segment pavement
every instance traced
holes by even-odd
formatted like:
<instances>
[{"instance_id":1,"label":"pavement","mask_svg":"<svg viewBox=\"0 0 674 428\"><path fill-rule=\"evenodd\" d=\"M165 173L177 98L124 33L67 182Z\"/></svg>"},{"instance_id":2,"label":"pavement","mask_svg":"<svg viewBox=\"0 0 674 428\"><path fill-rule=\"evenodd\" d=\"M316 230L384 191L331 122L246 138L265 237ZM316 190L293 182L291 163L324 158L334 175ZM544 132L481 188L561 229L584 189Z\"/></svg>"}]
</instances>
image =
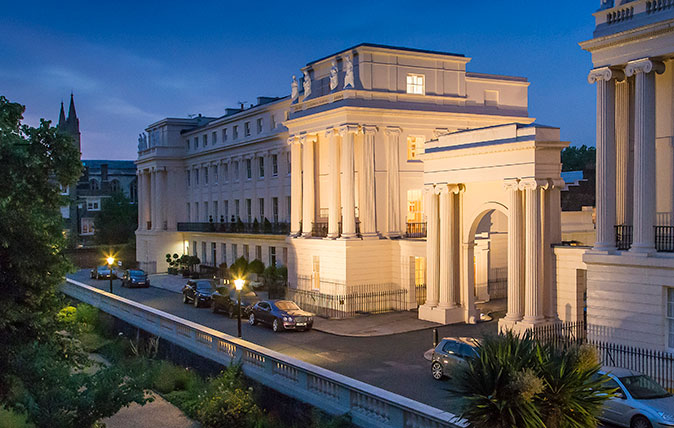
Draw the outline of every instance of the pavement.
<instances>
[{"instance_id":1,"label":"pavement","mask_svg":"<svg viewBox=\"0 0 674 428\"><path fill-rule=\"evenodd\" d=\"M167 401L158 394L148 391L148 394L153 397L153 401L149 402L142 406L136 403L132 403L128 406L121 409L114 415L99 421L105 424L105 428L144 428L158 426L165 428L201 428L200 424L190 419L175 406Z\"/></svg>"}]
</instances>

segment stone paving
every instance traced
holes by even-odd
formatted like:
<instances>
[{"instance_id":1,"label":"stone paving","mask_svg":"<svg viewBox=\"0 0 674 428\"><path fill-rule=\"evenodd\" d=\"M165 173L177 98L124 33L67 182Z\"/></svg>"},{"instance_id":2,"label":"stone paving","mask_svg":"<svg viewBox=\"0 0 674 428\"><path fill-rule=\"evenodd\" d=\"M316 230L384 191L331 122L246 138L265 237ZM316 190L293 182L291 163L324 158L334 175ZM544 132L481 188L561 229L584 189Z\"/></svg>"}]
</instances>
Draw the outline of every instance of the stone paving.
<instances>
[{"instance_id":1,"label":"stone paving","mask_svg":"<svg viewBox=\"0 0 674 428\"><path fill-rule=\"evenodd\" d=\"M158 394L149 392L154 397L154 401L149 402L142 406L136 403L123 408L114 415L101 421L108 428L144 428L151 427L174 428L201 428L200 424L190 419L175 406L164 399Z\"/></svg>"}]
</instances>

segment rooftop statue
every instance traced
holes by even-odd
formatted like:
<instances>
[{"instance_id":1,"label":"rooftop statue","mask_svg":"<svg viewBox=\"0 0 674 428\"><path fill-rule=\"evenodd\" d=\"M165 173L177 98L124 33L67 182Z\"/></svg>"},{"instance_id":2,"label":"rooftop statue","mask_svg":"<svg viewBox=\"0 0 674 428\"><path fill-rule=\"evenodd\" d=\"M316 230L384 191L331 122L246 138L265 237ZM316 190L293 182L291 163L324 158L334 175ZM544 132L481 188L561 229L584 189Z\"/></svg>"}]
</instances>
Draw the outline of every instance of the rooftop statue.
<instances>
[{"instance_id":1,"label":"rooftop statue","mask_svg":"<svg viewBox=\"0 0 674 428\"><path fill-rule=\"evenodd\" d=\"M147 136L145 133L141 133L140 135L139 133L138 144L138 150L139 152L143 151L147 149Z\"/></svg>"},{"instance_id":2,"label":"rooftop statue","mask_svg":"<svg viewBox=\"0 0 674 428\"><path fill-rule=\"evenodd\" d=\"M353 88L355 87L353 69L353 64L352 59L350 55L346 55L343 60L344 60L345 77L344 78L344 88L350 87Z\"/></svg>"},{"instance_id":3,"label":"rooftop statue","mask_svg":"<svg viewBox=\"0 0 674 428\"><path fill-rule=\"evenodd\" d=\"M293 101L297 99L298 97L298 83L295 75L292 76L291 89L291 100Z\"/></svg>"},{"instance_id":4,"label":"rooftop statue","mask_svg":"<svg viewBox=\"0 0 674 428\"><path fill-rule=\"evenodd\" d=\"M309 70L306 70L302 73L304 73L303 82L304 96L305 100L311 93L311 79L309 74Z\"/></svg>"},{"instance_id":5,"label":"rooftop statue","mask_svg":"<svg viewBox=\"0 0 674 428\"><path fill-rule=\"evenodd\" d=\"M335 62L333 59L332 64L330 71L330 91L335 90L336 87L337 89L338 83L338 70Z\"/></svg>"}]
</instances>

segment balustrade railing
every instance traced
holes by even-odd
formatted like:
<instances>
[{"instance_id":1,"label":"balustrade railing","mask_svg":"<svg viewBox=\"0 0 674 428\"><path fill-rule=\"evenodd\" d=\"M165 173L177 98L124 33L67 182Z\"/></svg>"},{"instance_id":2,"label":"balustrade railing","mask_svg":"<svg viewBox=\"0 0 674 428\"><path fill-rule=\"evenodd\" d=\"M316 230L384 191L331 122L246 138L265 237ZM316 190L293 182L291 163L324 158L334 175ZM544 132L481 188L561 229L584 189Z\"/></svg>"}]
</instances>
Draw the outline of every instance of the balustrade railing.
<instances>
[{"instance_id":1,"label":"balustrade railing","mask_svg":"<svg viewBox=\"0 0 674 428\"><path fill-rule=\"evenodd\" d=\"M328 229L328 222L315 222L313 223L312 224L312 236L315 237L327 237Z\"/></svg>"},{"instance_id":2,"label":"balustrade railing","mask_svg":"<svg viewBox=\"0 0 674 428\"><path fill-rule=\"evenodd\" d=\"M410 238L422 238L427 236L426 222L406 222L406 230L405 237Z\"/></svg>"},{"instance_id":3,"label":"balustrade railing","mask_svg":"<svg viewBox=\"0 0 674 428\"><path fill-rule=\"evenodd\" d=\"M659 252L674 252L674 226L654 226L655 242L655 249ZM633 240L633 225L615 225L616 237L616 246L618 250L630 250Z\"/></svg>"},{"instance_id":4,"label":"balustrade railing","mask_svg":"<svg viewBox=\"0 0 674 428\"><path fill-rule=\"evenodd\" d=\"M331 414L349 414L354 425L361 427L396 428L447 427L468 427L467 422L450 413L297 359L167 313L115 295L68 278L60 290L66 294L80 301L90 304L115 317L204 357L224 365L239 362L246 376L281 393L309 404Z\"/></svg>"},{"instance_id":5,"label":"balustrade railing","mask_svg":"<svg viewBox=\"0 0 674 428\"><path fill-rule=\"evenodd\" d=\"M252 222L178 222L176 230L186 232L202 232L225 233L267 234L280 235L288 234L290 229L289 223Z\"/></svg>"}]
</instances>

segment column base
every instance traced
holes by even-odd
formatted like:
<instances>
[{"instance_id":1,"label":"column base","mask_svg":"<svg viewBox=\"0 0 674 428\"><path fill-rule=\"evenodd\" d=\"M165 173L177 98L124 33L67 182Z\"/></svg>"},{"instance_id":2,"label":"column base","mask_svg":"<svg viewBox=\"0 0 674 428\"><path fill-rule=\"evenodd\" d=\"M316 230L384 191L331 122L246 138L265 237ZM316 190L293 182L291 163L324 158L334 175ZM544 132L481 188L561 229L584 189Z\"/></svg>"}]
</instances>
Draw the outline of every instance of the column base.
<instances>
[{"instance_id":1,"label":"column base","mask_svg":"<svg viewBox=\"0 0 674 428\"><path fill-rule=\"evenodd\" d=\"M348 234L342 233L341 237L340 237L337 239L344 240L348 240L357 239L358 237L355 233L353 234Z\"/></svg>"},{"instance_id":2,"label":"column base","mask_svg":"<svg viewBox=\"0 0 674 428\"><path fill-rule=\"evenodd\" d=\"M592 249L588 251L591 252L595 254L604 254L602 255L612 254L617 252L617 248L615 244L611 245L612 244L595 243L595 244Z\"/></svg>"},{"instance_id":3,"label":"column base","mask_svg":"<svg viewBox=\"0 0 674 428\"><path fill-rule=\"evenodd\" d=\"M367 233L362 233L361 236L364 239L379 239L379 234L375 232L369 232Z\"/></svg>"},{"instance_id":4,"label":"column base","mask_svg":"<svg viewBox=\"0 0 674 428\"><path fill-rule=\"evenodd\" d=\"M636 244L632 244L632 245L629 251L629 254L637 256L646 257L650 256L656 253L655 247L650 245Z\"/></svg>"},{"instance_id":5,"label":"column base","mask_svg":"<svg viewBox=\"0 0 674 428\"><path fill-rule=\"evenodd\" d=\"M421 305L418 314L419 319L444 324L464 323L465 319L464 314L464 309L460 307L446 308L442 308L435 306Z\"/></svg>"},{"instance_id":6,"label":"column base","mask_svg":"<svg viewBox=\"0 0 674 428\"><path fill-rule=\"evenodd\" d=\"M524 317L522 320L515 324L514 328L512 329L514 333L519 334L524 334L528 330L532 330L533 328L548 324L545 318L541 316L541 317L530 318Z\"/></svg>"},{"instance_id":7,"label":"column base","mask_svg":"<svg viewBox=\"0 0 674 428\"><path fill-rule=\"evenodd\" d=\"M499 333L503 333L512 329L514 332L516 324L521 321L521 318L517 319L517 318L510 319L506 318L499 319L498 324L498 329Z\"/></svg>"},{"instance_id":8,"label":"column base","mask_svg":"<svg viewBox=\"0 0 674 428\"><path fill-rule=\"evenodd\" d=\"M302 233L301 237L304 238L311 238L312 236L311 232L305 232L303 233Z\"/></svg>"},{"instance_id":9,"label":"column base","mask_svg":"<svg viewBox=\"0 0 674 428\"><path fill-rule=\"evenodd\" d=\"M332 234L334 235L329 234L323 239L328 240L335 240L339 238L339 235L337 234Z\"/></svg>"}]
</instances>

